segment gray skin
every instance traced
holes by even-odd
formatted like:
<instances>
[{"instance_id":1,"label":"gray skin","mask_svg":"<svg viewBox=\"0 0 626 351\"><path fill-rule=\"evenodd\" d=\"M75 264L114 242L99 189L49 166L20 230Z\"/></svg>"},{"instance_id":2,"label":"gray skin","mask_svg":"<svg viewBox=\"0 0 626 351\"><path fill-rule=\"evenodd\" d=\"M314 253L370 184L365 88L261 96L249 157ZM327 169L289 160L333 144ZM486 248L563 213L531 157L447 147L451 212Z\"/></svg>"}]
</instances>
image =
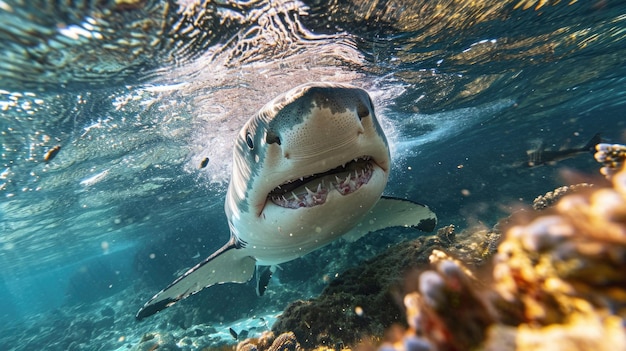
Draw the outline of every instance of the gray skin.
<instances>
[{"instance_id":1,"label":"gray skin","mask_svg":"<svg viewBox=\"0 0 626 351\"><path fill-rule=\"evenodd\" d=\"M428 207L414 202L382 196L390 170L390 155L387 140L376 118L372 103L366 91L349 85L322 83L309 83L290 90L271 101L243 126L235 143L233 154L233 169L225 203L225 210L231 233L227 244L184 274L146 303L137 314L138 320L147 317L211 285L232 282L241 283L250 280L259 266L272 266L295 259L324 246L340 237L355 240L372 231L395 226L412 227L425 231L432 231L436 224L436 216ZM258 293L262 294L271 274L267 271L257 273Z\"/></svg>"},{"instance_id":2,"label":"gray skin","mask_svg":"<svg viewBox=\"0 0 626 351\"><path fill-rule=\"evenodd\" d=\"M596 145L602 142L601 136L598 132L582 147L558 150L546 150L542 144L537 150L529 151L527 152L528 160L525 166L533 167L550 164L554 164L560 161L574 157L578 155L587 153L594 154Z\"/></svg>"}]
</instances>

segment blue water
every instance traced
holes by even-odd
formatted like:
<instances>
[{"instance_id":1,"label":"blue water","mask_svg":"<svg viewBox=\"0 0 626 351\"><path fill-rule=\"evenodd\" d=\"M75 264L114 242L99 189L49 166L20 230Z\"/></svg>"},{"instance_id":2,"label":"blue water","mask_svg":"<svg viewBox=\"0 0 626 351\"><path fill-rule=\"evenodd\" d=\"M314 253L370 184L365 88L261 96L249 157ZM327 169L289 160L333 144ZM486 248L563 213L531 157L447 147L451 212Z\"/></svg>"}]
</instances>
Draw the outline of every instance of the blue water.
<instances>
[{"instance_id":1,"label":"blue water","mask_svg":"<svg viewBox=\"0 0 626 351\"><path fill-rule=\"evenodd\" d=\"M90 2L54 6L43 1L26 4L0 0L0 306L0 320L13 322L0 330L0 349L94 350L123 349L136 345L144 332L179 328L164 322L172 318L186 325L213 325L200 341L212 347L228 339L227 326L248 321L262 331L261 314L270 320L292 300L316 296L331 276L403 239L379 233L352 244L337 242L315 255L283 265L263 298L256 298L252 284L218 286L137 325L133 315L144 302L183 271L220 247L229 237L222 206L229 175L232 140L244 122L273 97L306 81L348 82L369 90L392 146L394 164L387 194L426 202L438 215L441 225L453 223L461 229L477 225L490 227L513 209L530 204L533 198L563 184L564 169L597 176L599 167L590 155L581 155L550 165L528 169L526 152L541 143L553 150L583 146L597 131L609 142L626 143L626 3L621 1L537 2L530 0L469 2L428 1L366 2L336 1L322 4L312 1L245 2L227 5L186 5L149 1L118 5L96 5ZM84 333L75 329L94 316L107 322ZM62 150L49 162L43 162L46 153L57 144ZM205 169L197 167L206 156L211 160ZM109 308L114 312L114 324L108 324Z\"/></svg>"}]
</instances>

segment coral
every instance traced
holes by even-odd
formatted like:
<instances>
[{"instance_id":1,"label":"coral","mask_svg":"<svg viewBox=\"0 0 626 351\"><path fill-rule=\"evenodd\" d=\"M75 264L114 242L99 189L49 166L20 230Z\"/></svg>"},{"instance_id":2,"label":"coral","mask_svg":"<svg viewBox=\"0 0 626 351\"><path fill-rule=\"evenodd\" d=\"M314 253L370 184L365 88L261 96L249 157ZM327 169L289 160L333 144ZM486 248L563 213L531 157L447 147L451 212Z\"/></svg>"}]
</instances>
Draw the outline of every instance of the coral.
<instances>
[{"instance_id":1,"label":"coral","mask_svg":"<svg viewBox=\"0 0 626 351\"><path fill-rule=\"evenodd\" d=\"M270 331L265 333L259 339L247 339L239 343L236 348L236 351L254 351L258 350L279 351L298 351L302 349L296 338L295 334L292 332L288 332L281 334L276 338L274 333Z\"/></svg>"},{"instance_id":2,"label":"coral","mask_svg":"<svg viewBox=\"0 0 626 351\"><path fill-rule=\"evenodd\" d=\"M493 323L496 317L484 299L477 291L478 283L470 272L458 261L451 258L442 251L434 250L430 260L436 269L423 272L418 279L419 292L412 293L405 296L404 303L407 310L407 319L411 329L429 336L420 341L422 345L431 345L426 349L465 349L478 345L485 336L486 327ZM419 337L412 342L418 342Z\"/></svg>"},{"instance_id":3,"label":"coral","mask_svg":"<svg viewBox=\"0 0 626 351\"><path fill-rule=\"evenodd\" d=\"M594 186L593 184L587 183L581 183L572 185L568 186L563 186L556 189L538 197L534 199L533 204L533 209L538 210L542 210L551 206L560 200L563 196L577 192Z\"/></svg>"},{"instance_id":4,"label":"coral","mask_svg":"<svg viewBox=\"0 0 626 351\"><path fill-rule=\"evenodd\" d=\"M236 350L239 351L254 351L258 350L257 346L250 342L246 342L246 343L240 346L238 345Z\"/></svg>"},{"instance_id":5,"label":"coral","mask_svg":"<svg viewBox=\"0 0 626 351\"><path fill-rule=\"evenodd\" d=\"M295 334L291 332L287 332L280 335L275 339L268 351L295 351L300 349L300 346L296 339Z\"/></svg>"},{"instance_id":6,"label":"coral","mask_svg":"<svg viewBox=\"0 0 626 351\"><path fill-rule=\"evenodd\" d=\"M224 344L220 345L214 345L205 347L200 350L202 351L233 351L236 349L231 345ZM251 349L246 349L249 350L253 350ZM160 349L155 349L158 350Z\"/></svg>"},{"instance_id":7,"label":"coral","mask_svg":"<svg viewBox=\"0 0 626 351\"><path fill-rule=\"evenodd\" d=\"M398 350L460 350L473 349L496 350L603 350L626 349L626 334L623 326L626 315L626 244L626 166L612 177L613 187L572 194L563 197L555 206L540 213L520 212L511 218L509 226L494 258L491 283L483 286L477 282L460 261L452 259L443 252L434 251L430 261L433 269L422 272L418 277L419 291L406 295L404 299L409 327L405 337L389 341L386 346Z\"/></svg>"},{"instance_id":8,"label":"coral","mask_svg":"<svg viewBox=\"0 0 626 351\"><path fill-rule=\"evenodd\" d=\"M595 146L597 152L593 155L596 160L604 165L600 170L603 175L609 179L621 168L624 163L626 159L626 145L601 143Z\"/></svg>"}]
</instances>

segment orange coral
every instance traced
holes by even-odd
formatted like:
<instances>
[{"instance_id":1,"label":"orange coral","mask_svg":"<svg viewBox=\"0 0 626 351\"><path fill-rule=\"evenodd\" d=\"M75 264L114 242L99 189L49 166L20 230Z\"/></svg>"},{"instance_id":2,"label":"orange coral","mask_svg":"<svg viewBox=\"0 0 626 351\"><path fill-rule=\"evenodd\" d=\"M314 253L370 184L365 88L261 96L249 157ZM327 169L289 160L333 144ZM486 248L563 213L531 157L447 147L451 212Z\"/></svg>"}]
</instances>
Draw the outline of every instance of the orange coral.
<instances>
[{"instance_id":1,"label":"orange coral","mask_svg":"<svg viewBox=\"0 0 626 351\"><path fill-rule=\"evenodd\" d=\"M626 165L620 171L612 175L613 187L564 196L555 206L539 214L524 212L514 216L495 257L492 272L493 282L487 287L481 287L460 263L439 252L434 252L431 261L435 269L423 272L419 278L419 292L405 296L405 304L413 338L419 338L424 350L460 350L476 348L490 350L603 350L626 349L626 334L623 327L626 314L626 205Z\"/></svg>"}]
</instances>

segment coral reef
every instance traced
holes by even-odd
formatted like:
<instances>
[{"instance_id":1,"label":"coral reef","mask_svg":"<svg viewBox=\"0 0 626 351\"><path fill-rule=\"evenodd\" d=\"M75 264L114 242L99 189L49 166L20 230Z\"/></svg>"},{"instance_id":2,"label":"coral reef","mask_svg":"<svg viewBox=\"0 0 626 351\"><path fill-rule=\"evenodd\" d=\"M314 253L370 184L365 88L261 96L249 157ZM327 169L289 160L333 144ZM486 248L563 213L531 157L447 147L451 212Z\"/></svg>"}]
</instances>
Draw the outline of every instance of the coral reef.
<instances>
[{"instance_id":1,"label":"coral reef","mask_svg":"<svg viewBox=\"0 0 626 351\"><path fill-rule=\"evenodd\" d=\"M434 250L430 258L435 270L428 270L420 274L417 280L419 290L405 296L404 301L407 314L407 320L411 330L416 334L401 340L403 345L418 343L423 350L445 349L454 350L463 350L479 344L484 339L487 329L497 318L488 302L478 289L479 283L467 269L457 260L453 259L442 251Z\"/></svg>"},{"instance_id":2,"label":"coral reef","mask_svg":"<svg viewBox=\"0 0 626 351\"><path fill-rule=\"evenodd\" d=\"M388 346L397 350L417 349L406 345L419 345L419 350L461 350L474 349L497 350L605 350L626 349L626 334L624 330L624 318L626 314L626 243L626 167L612 177L614 187L564 196L556 205L540 214L523 212L514 215L494 258L491 284L483 287L463 268L463 264L441 252L434 252L430 259L433 269L422 272L419 278L419 291L408 295L404 298L409 326L405 337L389 341Z\"/></svg>"},{"instance_id":3,"label":"coral reef","mask_svg":"<svg viewBox=\"0 0 626 351\"><path fill-rule=\"evenodd\" d=\"M595 186L592 184L586 183L573 184L575 185L563 186L558 188L543 195L541 195L534 199L533 204L533 209L538 210L542 210L547 208L553 205L560 200L563 196L577 192Z\"/></svg>"},{"instance_id":4,"label":"coral reef","mask_svg":"<svg viewBox=\"0 0 626 351\"><path fill-rule=\"evenodd\" d=\"M341 345L356 345L365 337L372 335L382 335L387 327L397 323L405 324L405 316L401 303L404 290L402 284L405 280L407 271L413 271L429 262L428 257L434 248L444 248L456 256L461 257L473 267L481 266L495 250L495 243L500 236L497 232L484 230L455 233L454 225L439 229L436 235L427 237L420 237L412 241L402 243L391 247L382 254L360 265L341 274L327 286L319 297L306 301L299 300L290 304L272 327L272 334L260 340L264 340L272 336L292 332L302 347L308 349L319 346L341 349ZM268 343L256 340L245 340L239 347L254 347L259 350L268 350Z\"/></svg>"},{"instance_id":5,"label":"coral reef","mask_svg":"<svg viewBox=\"0 0 626 351\"><path fill-rule=\"evenodd\" d=\"M600 171L603 175L609 179L616 173L621 169L623 164L626 159L626 145L601 143L596 146L596 152L593 157L599 162L604 164Z\"/></svg>"},{"instance_id":6,"label":"coral reef","mask_svg":"<svg viewBox=\"0 0 626 351\"><path fill-rule=\"evenodd\" d=\"M261 338L255 339L248 339L238 344L235 351L255 351L259 350L278 351L296 351L302 349L296 338L295 334L292 332L281 333L277 338L273 332L268 332L263 334Z\"/></svg>"}]
</instances>

